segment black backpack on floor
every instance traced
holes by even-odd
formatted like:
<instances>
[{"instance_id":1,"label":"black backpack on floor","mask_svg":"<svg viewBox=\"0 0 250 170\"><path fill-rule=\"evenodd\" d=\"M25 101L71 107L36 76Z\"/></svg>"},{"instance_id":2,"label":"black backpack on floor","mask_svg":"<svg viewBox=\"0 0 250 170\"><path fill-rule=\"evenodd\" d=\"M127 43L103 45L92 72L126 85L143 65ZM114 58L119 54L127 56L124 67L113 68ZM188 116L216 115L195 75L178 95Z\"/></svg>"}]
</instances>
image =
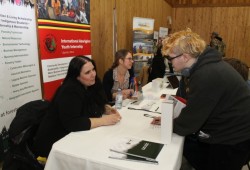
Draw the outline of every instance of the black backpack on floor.
<instances>
[{"instance_id":1,"label":"black backpack on floor","mask_svg":"<svg viewBox=\"0 0 250 170\"><path fill-rule=\"evenodd\" d=\"M35 134L39 126L41 121L46 113L50 102L43 100L36 100L27 103L18 108L15 117L12 121L9 128L10 149L6 154L4 158L3 165L3 170L40 170L44 169L43 165L42 165L37 161L36 157L32 151L31 148Z\"/></svg>"}]
</instances>

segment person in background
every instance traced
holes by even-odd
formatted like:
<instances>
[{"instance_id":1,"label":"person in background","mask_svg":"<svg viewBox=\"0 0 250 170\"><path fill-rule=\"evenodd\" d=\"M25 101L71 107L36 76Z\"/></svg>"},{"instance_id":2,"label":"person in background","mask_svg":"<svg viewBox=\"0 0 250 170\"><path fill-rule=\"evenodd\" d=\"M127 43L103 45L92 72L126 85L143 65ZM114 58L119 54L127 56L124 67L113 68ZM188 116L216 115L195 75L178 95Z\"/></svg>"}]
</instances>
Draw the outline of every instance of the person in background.
<instances>
[{"instance_id":1,"label":"person in background","mask_svg":"<svg viewBox=\"0 0 250 170\"><path fill-rule=\"evenodd\" d=\"M235 58L223 58L223 60L230 64L242 77L247 83L250 89L250 80L248 80L249 74L249 66L248 68L247 64L240 60Z\"/></svg>"},{"instance_id":2,"label":"person in background","mask_svg":"<svg viewBox=\"0 0 250 170\"><path fill-rule=\"evenodd\" d=\"M173 65L174 71L179 72L188 77L189 81L187 85L189 90L186 97L187 99L186 107L183 108L179 116L173 120L173 132L177 134L185 137L184 148L183 152L184 156L193 167L197 170L241 170L242 166L246 163L250 152L250 109L249 105L250 101L250 91L247 85L240 75L236 72L234 68L222 60L221 56L217 50L207 46L204 40L196 33L195 33L188 28L172 34L164 40L162 52L166 55L168 59ZM152 124L160 124L161 117L153 118Z\"/></svg>"},{"instance_id":3,"label":"person in background","mask_svg":"<svg viewBox=\"0 0 250 170\"><path fill-rule=\"evenodd\" d=\"M68 11L68 16L73 19L76 17L75 10L73 6L71 6L71 7Z\"/></svg>"},{"instance_id":4,"label":"person in background","mask_svg":"<svg viewBox=\"0 0 250 170\"><path fill-rule=\"evenodd\" d=\"M52 0L52 5L54 12L55 16L58 17L60 16L61 12L61 5L60 0Z\"/></svg>"},{"instance_id":5,"label":"person in background","mask_svg":"<svg viewBox=\"0 0 250 170\"><path fill-rule=\"evenodd\" d=\"M143 86L147 84L148 82L149 72L148 71L149 67L151 64L152 60L150 59L148 59L147 65L143 66L141 70L140 71L138 78L138 82L140 82L140 85Z\"/></svg>"},{"instance_id":6,"label":"person in background","mask_svg":"<svg viewBox=\"0 0 250 170\"><path fill-rule=\"evenodd\" d=\"M66 5L64 3L63 8L61 14L61 16L68 16L68 10Z\"/></svg>"},{"instance_id":7,"label":"person in background","mask_svg":"<svg viewBox=\"0 0 250 170\"><path fill-rule=\"evenodd\" d=\"M153 58L151 64L148 69L148 82L150 82L155 79L158 78L163 78L165 74L166 69L166 65L165 64L164 59L161 52L162 46L162 41L160 38L159 41L156 53Z\"/></svg>"},{"instance_id":8,"label":"person in background","mask_svg":"<svg viewBox=\"0 0 250 170\"><path fill-rule=\"evenodd\" d=\"M118 89L122 89L123 99L129 98L133 93L135 91L129 87L130 83L133 78L130 74L129 71L132 67L133 65L133 61L132 54L129 50L123 49L116 51L115 58L115 60L113 64L109 70L105 72L103 79L103 83L105 91L106 94L109 101L109 102L113 102L116 96L116 93Z\"/></svg>"},{"instance_id":9,"label":"person in background","mask_svg":"<svg viewBox=\"0 0 250 170\"><path fill-rule=\"evenodd\" d=\"M88 24L88 21L86 17L86 13L82 11L78 8L76 10L75 22Z\"/></svg>"},{"instance_id":10,"label":"person in background","mask_svg":"<svg viewBox=\"0 0 250 170\"><path fill-rule=\"evenodd\" d=\"M213 32L211 35L210 47L214 48L220 52L223 58L224 56L225 58L225 52L226 46L223 40L219 35L217 32Z\"/></svg>"},{"instance_id":11,"label":"person in background","mask_svg":"<svg viewBox=\"0 0 250 170\"><path fill-rule=\"evenodd\" d=\"M70 61L67 74L61 86L57 90L53 98L49 107L48 112L45 116L36 134L33 149L37 156L48 157L49 153L54 142L62 138L71 132L89 130L100 126L113 125L119 122L121 118L120 114L114 109L110 106L106 104L107 102L105 94L102 85L100 81L96 75L96 67L94 61L87 57L83 56L77 56Z\"/></svg>"},{"instance_id":12,"label":"person in background","mask_svg":"<svg viewBox=\"0 0 250 170\"><path fill-rule=\"evenodd\" d=\"M212 32L210 38L210 45L212 48L212 42L214 38L219 36L219 33L215 32Z\"/></svg>"}]
</instances>

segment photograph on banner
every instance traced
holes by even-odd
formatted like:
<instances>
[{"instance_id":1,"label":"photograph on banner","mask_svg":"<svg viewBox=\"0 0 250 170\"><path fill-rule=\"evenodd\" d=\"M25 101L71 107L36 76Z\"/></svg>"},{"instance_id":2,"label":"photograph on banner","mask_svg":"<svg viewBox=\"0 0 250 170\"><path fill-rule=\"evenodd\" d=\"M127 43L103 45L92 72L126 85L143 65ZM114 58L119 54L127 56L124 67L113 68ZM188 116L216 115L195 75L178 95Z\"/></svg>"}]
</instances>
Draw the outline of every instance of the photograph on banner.
<instances>
[{"instance_id":1,"label":"photograph on banner","mask_svg":"<svg viewBox=\"0 0 250 170\"><path fill-rule=\"evenodd\" d=\"M35 14L34 1L20 1L16 0L14 1L2 0L0 4L0 40L1 38L0 47L1 54L0 63L0 103L0 161L2 155L8 150L8 130L11 123L16 114L17 109L22 105L28 102L42 98L39 65L38 50L36 28L36 19Z\"/></svg>"},{"instance_id":2,"label":"photograph on banner","mask_svg":"<svg viewBox=\"0 0 250 170\"><path fill-rule=\"evenodd\" d=\"M134 68L135 76L138 76L140 71L142 68L142 67L147 65L148 61L148 60L152 59L154 51L153 52L154 40L154 19L146 18L134 17L133 20L133 50Z\"/></svg>"},{"instance_id":3,"label":"photograph on banner","mask_svg":"<svg viewBox=\"0 0 250 170\"><path fill-rule=\"evenodd\" d=\"M64 1L58 0L49 0L51 1L45 0L38 0L37 3L37 10L38 18L41 19L55 20L60 21L73 22L85 24L90 24L90 0L62 0Z\"/></svg>"}]
</instances>

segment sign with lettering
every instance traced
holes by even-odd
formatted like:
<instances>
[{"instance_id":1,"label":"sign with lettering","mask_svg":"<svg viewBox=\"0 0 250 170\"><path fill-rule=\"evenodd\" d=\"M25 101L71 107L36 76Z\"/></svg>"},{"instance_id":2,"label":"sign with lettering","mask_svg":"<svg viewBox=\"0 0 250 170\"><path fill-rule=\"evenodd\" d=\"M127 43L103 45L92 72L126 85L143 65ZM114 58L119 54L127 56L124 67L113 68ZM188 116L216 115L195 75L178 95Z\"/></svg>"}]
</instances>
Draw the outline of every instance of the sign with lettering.
<instances>
[{"instance_id":1,"label":"sign with lettering","mask_svg":"<svg viewBox=\"0 0 250 170\"><path fill-rule=\"evenodd\" d=\"M43 84L43 95L45 99L51 100L54 94L66 75L69 63L73 56L74 57L80 55L90 56L91 52L90 29L89 6L89 0L85 0L80 3L64 4L63 9L60 13L56 14L51 10L50 4L48 4L48 8L44 8L44 5L42 1L39 1L38 4L43 10L38 10L38 29L39 35L40 53L42 66Z\"/></svg>"},{"instance_id":2,"label":"sign with lettering","mask_svg":"<svg viewBox=\"0 0 250 170\"><path fill-rule=\"evenodd\" d=\"M26 2L22 3L24 1L13 1L1 0L0 7L0 55L0 105L0 152L6 152L7 142L7 131L12 120L15 116L16 110L22 105L30 101L40 99L42 98L41 91L41 86L39 68L38 51L36 29L36 21L34 4Z\"/></svg>"}]
</instances>

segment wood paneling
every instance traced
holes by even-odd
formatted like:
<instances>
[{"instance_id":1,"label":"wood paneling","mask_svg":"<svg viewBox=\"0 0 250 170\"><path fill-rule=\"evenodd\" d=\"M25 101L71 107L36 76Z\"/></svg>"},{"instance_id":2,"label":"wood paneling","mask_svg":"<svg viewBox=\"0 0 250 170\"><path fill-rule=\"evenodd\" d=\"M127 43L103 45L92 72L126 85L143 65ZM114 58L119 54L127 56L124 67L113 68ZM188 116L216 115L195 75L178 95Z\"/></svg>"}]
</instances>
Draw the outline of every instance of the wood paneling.
<instances>
[{"instance_id":1,"label":"wood paneling","mask_svg":"<svg viewBox=\"0 0 250 170\"><path fill-rule=\"evenodd\" d=\"M95 61L97 66L97 71L100 78L102 78L103 73L110 64L109 60L110 61L112 62L113 58L112 50L113 42L112 37L113 39L113 26L112 28L113 22L113 14L114 0L91 0L90 3L90 7L91 33L91 49L92 57Z\"/></svg>"},{"instance_id":2,"label":"wood paneling","mask_svg":"<svg viewBox=\"0 0 250 170\"><path fill-rule=\"evenodd\" d=\"M246 6L250 6L250 0L164 0L171 5L171 7L177 8L180 7L233 7Z\"/></svg>"},{"instance_id":3,"label":"wood paneling","mask_svg":"<svg viewBox=\"0 0 250 170\"><path fill-rule=\"evenodd\" d=\"M190 6L179 8L173 8L164 0L90 0L91 14L91 42L92 58L96 61L99 77L102 78L105 71L111 66L114 57L113 54L113 8L116 7L117 19L117 39L118 49L125 48L132 50L132 40L133 42L132 27L133 17L142 17L155 19L155 30L159 30L160 26L165 27L169 27L167 20L167 16L172 16L173 25L172 26L174 32L189 27L203 37L208 44L211 32L215 31L220 33L227 46L226 51L226 56L231 57L235 57L247 62L248 66L250 66L250 6L240 7L190 7ZM221 0L220 1L212 0L205 1L197 0L183 0L176 2L197 4L210 2L214 4L223 2L228 4L234 2L238 4L249 3L250 0L228 0L225 2Z\"/></svg>"},{"instance_id":4,"label":"wood paneling","mask_svg":"<svg viewBox=\"0 0 250 170\"><path fill-rule=\"evenodd\" d=\"M207 7L201 8L173 8L173 31L176 31L184 29L188 27L199 34L205 39L208 44L210 39L211 32L215 31L219 33L223 39L227 46L226 49L226 57L233 57L238 58L246 62L250 67L250 7L213 7L215 8Z\"/></svg>"},{"instance_id":5,"label":"wood paneling","mask_svg":"<svg viewBox=\"0 0 250 170\"><path fill-rule=\"evenodd\" d=\"M124 48L128 49L132 51L133 32L132 27L133 17L138 17L151 18L155 19L154 29L158 31L160 27L168 27L167 16L171 16L172 12L172 9L168 3L163 0L90 0L91 20L91 43L92 57L96 62L99 77L102 78L105 71L112 66L113 58L114 58L113 53L113 8L116 7L117 19L117 39L118 49Z\"/></svg>"}]
</instances>

